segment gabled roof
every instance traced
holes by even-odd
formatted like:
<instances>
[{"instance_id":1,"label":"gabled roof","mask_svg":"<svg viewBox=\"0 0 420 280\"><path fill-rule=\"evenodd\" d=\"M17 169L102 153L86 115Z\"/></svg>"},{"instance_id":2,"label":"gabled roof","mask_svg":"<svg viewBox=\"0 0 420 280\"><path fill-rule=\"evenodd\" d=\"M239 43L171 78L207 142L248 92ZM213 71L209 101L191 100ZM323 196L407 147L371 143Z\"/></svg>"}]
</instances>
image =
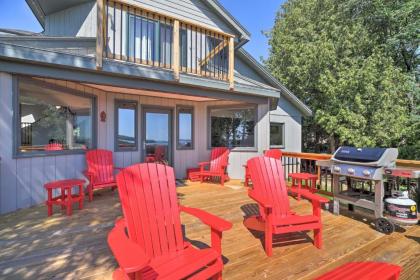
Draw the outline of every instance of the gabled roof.
<instances>
[{"instance_id":1,"label":"gabled roof","mask_svg":"<svg viewBox=\"0 0 420 280\"><path fill-rule=\"evenodd\" d=\"M25 0L31 9L43 28L45 24L45 16L52 13L71 7L75 5L82 4L93 0L63 0L59 1L55 0ZM246 29L245 27L241 25L239 21L238 21L220 4L218 0L201 0L226 22L230 26L235 30L241 35L239 39L240 46L249 41L250 37L250 33Z\"/></svg>"},{"instance_id":2,"label":"gabled roof","mask_svg":"<svg viewBox=\"0 0 420 280\"><path fill-rule=\"evenodd\" d=\"M268 69L252 57L252 55L242 48L237 50L236 55L241 57L244 61L258 73L263 77L264 77L268 84L275 88L280 90L284 97L293 104L306 116L312 116L312 110L306 105L297 97L285 86L272 75L268 70Z\"/></svg>"}]
</instances>

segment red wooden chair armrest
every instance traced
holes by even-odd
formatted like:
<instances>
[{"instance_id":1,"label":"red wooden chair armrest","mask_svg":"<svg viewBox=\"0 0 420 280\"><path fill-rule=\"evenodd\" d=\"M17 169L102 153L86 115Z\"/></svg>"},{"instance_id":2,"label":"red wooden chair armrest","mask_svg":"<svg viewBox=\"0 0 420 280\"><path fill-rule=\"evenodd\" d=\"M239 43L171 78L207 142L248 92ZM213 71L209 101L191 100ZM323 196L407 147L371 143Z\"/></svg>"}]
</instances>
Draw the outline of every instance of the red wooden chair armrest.
<instances>
[{"instance_id":1,"label":"red wooden chair armrest","mask_svg":"<svg viewBox=\"0 0 420 280\"><path fill-rule=\"evenodd\" d=\"M300 192L301 196L306 198L307 199L313 201L311 202L316 201L319 203L326 203L330 201L330 200L326 198L315 194L309 191L305 190L301 190ZM293 189L289 189L290 192L293 193L297 193L298 191Z\"/></svg>"},{"instance_id":2,"label":"red wooden chair armrest","mask_svg":"<svg viewBox=\"0 0 420 280\"><path fill-rule=\"evenodd\" d=\"M204 171L205 166L211 165L210 164L210 162L199 162L199 164L200 172Z\"/></svg>"},{"instance_id":3,"label":"red wooden chair armrest","mask_svg":"<svg viewBox=\"0 0 420 280\"><path fill-rule=\"evenodd\" d=\"M108 243L118 263L122 270L126 273L132 273L140 270L146 266L149 263L150 259L145 253L142 247L135 243L130 240L127 236L125 232L125 224L124 220L118 220L115 225L108 235Z\"/></svg>"},{"instance_id":4,"label":"red wooden chair armrest","mask_svg":"<svg viewBox=\"0 0 420 280\"><path fill-rule=\"evenodd\" d=\"M220 232L222 232L228 230L232 228L232 223L214 215L200 209L183 206L180 206L182 211L189 214L194 216L201 220L203 223Z\"/></svg>"},{"instance_id":5,"label":"red wooden chair armrest","mask_svg":"<svg viewBox=\"0 0 420 280\"><path fill-rule=\"evenodd\" d=\"M248 193L249 197L256 201L259 204L263 207L267 209L271 209L272 207L273 206L269 203L263 198L257 195L251 190L249 190Z\"/></svg>"}]
</instances>

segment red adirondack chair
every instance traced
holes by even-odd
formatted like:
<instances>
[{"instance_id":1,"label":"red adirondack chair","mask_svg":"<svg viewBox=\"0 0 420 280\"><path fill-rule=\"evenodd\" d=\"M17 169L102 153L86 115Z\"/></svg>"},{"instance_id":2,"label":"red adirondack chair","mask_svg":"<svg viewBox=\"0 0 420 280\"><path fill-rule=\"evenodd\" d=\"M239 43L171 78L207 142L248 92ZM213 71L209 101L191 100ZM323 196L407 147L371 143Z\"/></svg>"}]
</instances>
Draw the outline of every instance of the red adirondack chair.
<instances>
[{"instance_id":1,"label":"red adirondack chair","mask_svg":"<svg viewBox=\"0 0 420 280\"><path fill-rule=\"evenodd\" d=\"M281 160L282 155L282 151L279 149L270 149L264 151L264 156L276 159ZM249 187L249 183L251 179L248 170L247 165L242 166L245 168L245 180L244 185L245 187Z\"/></svg>"},{"instance_id":2,"label":"red adirondack chair","mask_svg":"<svg viewBox=\"0 0 420 280\"><path fill-rule=\"evenodd\" d=\"M44 149L46 151L56 151L63 150L63 145L59 143L50 143L46 145Z\"/></svg>"},{"instance_id":3,"label":"red adirondack chair","mask_svg":"<svg viewBox=\"0 0 420 280\"><path fill-rule=\"evenodd\" d=\"M147 162L151 163L155 162L159 163L163 163L165 159L165 147L160 145L156 145L158 146L155 146L155 150L153 154L151 154L147 155L146 163Z\"/></svg>"},{"instance_id":4,"label":"red adirondack chair","mask_svg":"<svg viewBox=\"0 0 420 280\"><path fill-rule=\"evenodd\" d=\"M93 191L96 189L108 188L110 187L114 189L116 187L116 183L114 173L115 170L121 170L121 168L114 167L113 160L112 152L107 150L96 149L98 150L91 150L86 152L86 157L87 169L84 173L89 180L88 189L89 197L89 201L93 201Z\"/></svg>"},{"instance_id":5,"label":"red adirondack chair","mask_svg":"<svg viewBox=\"0 0 420 280\"><path fill-rule=\"evenodd\" d=\"M264 156L269 157L280 160L282 156L282 151L279 149L268 149L270 150L265 150L264 152Z\"/></svg>"},{"instance_id":6,"label":"red adirondack chair","mask_svg":"<svg viewBox=\"0 0 420 280\"><path fill-rule=\"evenodd\" d=\"M211 155L211 160L208 162L199 162L200 170L198 176L199 176L201 183L208 179L214 178L215 177L220 178L220 182L222 186L224 186L224 182L229 179L226 173L226 169L228 164L228 160L230 151L227 147L223 147L212 148Z\"/></svg>"},{"instance_id":7,"label":"red adirondack chair","mask_svg":"<svg viewBox=\"0 0 420 280\"><path fill-rule=\"evenodd\" d=\"M335 269L321 276L316 278L316 280L350 280L354 279L363 280L398 280L401 272L401 267L393 264L377 262L350 262Z\"/></svg>"},{"instance_id":8,"label":"red adirondack chair","mask_svg":"<svg viewBox=\"0 0 420 280\"><path fill-rule=\"evenodd\" d=\"M193 279L205 279L214 278L221 279L223 264L221 256L221 244L222 232L231 228L232 223L198 209L178 205L174 172L172 167L154 163L141 163L126 168L117 175L118 190L122 206L124 218L118 221L108 236L108 243L120 267L113 274L113 279L183 279L189 277ZM180 217L180 210L197 217L211 228L211 238L212 248L198 249L183 240Z\"/></svg>"},{"instance_id":9,"label":"red adirondack chair","mask_svg":"<svg viewBox=\"0 0 420 280\"><path fill-rule=\"evenodd\" d=\"M253 188L249 190L248 195L259 204L260 210L260 216L251 216L244 221L245 226L251 229L265 231L265 251L268 256L272 256L272 242L273 234L278 234L310 230L314 230L314 243L317 248L322 248L322 242L321 203L328 202L328 199L321 197L309 192L302 193L303 196L312 201L313 211L313 215L298 215L291 211L289 203L288 192L284 176L283 168L280 160L267 157L255 157L248 161L249 172L253 183Z\"/></svg>"},{"instance_id":10,"label":"red adirondack chair","mask_svg":"<svg viewBox=\"0 0 420 280\"><path fill-rule=\"evenodd\" d=\"M196 168L189 168L186 170L187 176L188 179L192 181L200 181L201 179L200 174L201 170L201 166L200 166ZM209 162L213 161L220 157L220 155L227 151L229 151L228 148L224 147L215 147L217 148L212 148L212 149ZM229 180L228 176L227 174L225 179Z\"/></svg>"}]
</instances>

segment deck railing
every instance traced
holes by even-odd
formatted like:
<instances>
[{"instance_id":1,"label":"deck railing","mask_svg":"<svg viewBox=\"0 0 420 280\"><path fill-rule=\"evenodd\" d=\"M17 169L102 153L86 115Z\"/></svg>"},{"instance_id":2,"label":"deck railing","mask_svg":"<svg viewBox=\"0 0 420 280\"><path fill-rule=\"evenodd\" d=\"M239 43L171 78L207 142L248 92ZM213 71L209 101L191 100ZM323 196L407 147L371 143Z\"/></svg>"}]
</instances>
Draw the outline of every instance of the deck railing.
<instances>
[{"instance_id":1,"label":"deck railing","mask_svg":"<svg viewBox=\"0 0 420 280\"><path fill-rule=\"evenodd\" d=\"M234 36L206 26L195 23L180 20L171 15L149 10L141 6L141 3L137 4L123 0L97 0L98 14L97 61L97 67L101 68L103 58L128 62L160 68L172 70L174 74L175 79L179 80L179 73L185 73L229 82L229 87L233 89L234 41Z\"/></svg>"},{"instance_id":2,"label":"deck railing","mask_svg":"<svg viewBox=\"0 0 420 280\"><path fill-rule=\"evenodd\" d=\"M330 195L332 194L332 178L331 171L329 167L323 166L317 166L315 161L329 160L333 156L330 154L302 153L283 151L282 162L284 168L286 179L289 173L300 172L304 172L318 175L318 179L317 186L320 193L324 193ZM420 161L410 160L406 160L398 159L396 162L397 166L404 167L409 167L420 168ZM404 178L395 178L393 183L400 185L409 185L410 183L408 179ZM420 185L420 179L419 182L414 182Z\"/></svg>"}]
</instances>

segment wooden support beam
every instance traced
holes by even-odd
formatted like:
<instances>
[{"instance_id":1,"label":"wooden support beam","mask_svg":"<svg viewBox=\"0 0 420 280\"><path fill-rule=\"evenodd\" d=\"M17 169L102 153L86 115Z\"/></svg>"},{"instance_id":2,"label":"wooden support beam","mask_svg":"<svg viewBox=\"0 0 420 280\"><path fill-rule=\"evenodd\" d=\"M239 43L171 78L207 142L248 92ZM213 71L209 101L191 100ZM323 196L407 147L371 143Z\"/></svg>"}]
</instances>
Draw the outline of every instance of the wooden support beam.
<instances>
[{"instance_id":1,"label":"wooden support beam","mask_svg":"<svg viewBox=\"0 0 420 280\"><path fill-rule=\"evenodd\" d=\"M97 28L96 49L96 68L98 69L102 69L103 62L104 42L104 28L105 15L104 10L105 12L104 5L105 7L104 0L98 0L96 1L97 5Z\"/></svg>"},{"instance_id":2,"label":"wooden support beam","mask_svg":"<svg viewBox=\"0 0 420 280\"><path fill-rule=\"evenodd\" d=\"M230 38L229 39L229 63L228 74L229 88L230 90L234 90L234 38L232 37Z\"/></svg>"},{"instance_id":3,"label":"wooden support beam","mask_svg":"<svg viewBox=\"0 0 420 280\"><path fill-rule=\"evenodd\" d=\"M210 59L211 59L217 54L221 51L227 46L229 41L225 39L223 41L212 50L211 51L205 58L200 61L200 66L202 66L208 63Z\"/></svg>"},{"instance_id":4,"label":"wooden support beam","mask_svg":"<svg viewBox=\"0 0 420 280\"><path fill-rule=\"evenodd\" d=\"M179 78L180 68L180 37L179 28L180 24L179 20L174 20L173 33L173 66L172 66L174 74L174 78L178 81L180 77Z\"/></svg>"}]
</instances>

